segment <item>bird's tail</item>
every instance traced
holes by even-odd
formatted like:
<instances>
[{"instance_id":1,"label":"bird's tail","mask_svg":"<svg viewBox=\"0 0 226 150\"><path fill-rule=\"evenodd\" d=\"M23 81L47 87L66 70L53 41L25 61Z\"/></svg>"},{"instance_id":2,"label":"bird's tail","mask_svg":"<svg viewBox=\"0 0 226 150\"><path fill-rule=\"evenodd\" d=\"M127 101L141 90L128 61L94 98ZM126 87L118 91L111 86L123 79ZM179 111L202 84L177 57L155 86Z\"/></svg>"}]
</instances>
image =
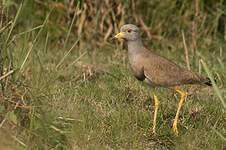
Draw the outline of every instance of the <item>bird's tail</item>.
<instances>
[{"instance_id":1,"label":"bird's tail","mask_svg":"<svg viewBox=\"0 0 226 150\"><path fill-rule=\"evenodd\" d=\"M203 83L208 86L212 86L212 84L210 78L207 77L205 82ZM216 80L215 79L215 81L216 81Z\"/></svg>"}]
</instances>

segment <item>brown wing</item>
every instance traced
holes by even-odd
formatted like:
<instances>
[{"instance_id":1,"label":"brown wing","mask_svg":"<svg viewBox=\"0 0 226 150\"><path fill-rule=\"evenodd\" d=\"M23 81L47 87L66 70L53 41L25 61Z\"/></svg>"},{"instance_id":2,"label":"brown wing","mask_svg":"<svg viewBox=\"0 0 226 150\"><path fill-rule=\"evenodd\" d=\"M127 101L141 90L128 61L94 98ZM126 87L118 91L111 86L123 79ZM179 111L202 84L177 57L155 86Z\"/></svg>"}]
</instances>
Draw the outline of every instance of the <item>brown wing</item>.
<instances>
[{"instance_id":1,"label":"brown wing","mask_svg":"<svg viewBox=\"0 0 226 150\"><path fill-rule=\"evenodd\" d=\"M179 66L173 62L163 57L157 55L149 51L148 51L143 54L144 73L145 77L150 81L150 83L160 86L173 86L183 84L199 84L207 81L206 80L206 79L198 74L187 70L188 69L183 68Z\"/></svg>"}]
</instances>

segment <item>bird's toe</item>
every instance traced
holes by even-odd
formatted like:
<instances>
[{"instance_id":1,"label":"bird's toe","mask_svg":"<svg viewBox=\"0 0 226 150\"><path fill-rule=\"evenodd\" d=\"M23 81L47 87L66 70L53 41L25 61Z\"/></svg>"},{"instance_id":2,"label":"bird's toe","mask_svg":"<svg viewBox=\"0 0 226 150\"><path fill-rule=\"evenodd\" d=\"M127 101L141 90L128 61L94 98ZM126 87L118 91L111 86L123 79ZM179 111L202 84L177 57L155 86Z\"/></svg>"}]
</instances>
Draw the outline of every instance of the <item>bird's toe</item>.
<instances>
[{"instance_id":1,"label":"bird's toe","mask_svg":"<svg viewBox=\"0 0 226 150\"><path fill-rule=\"evenodd\" d=\"M173 124L173 130L176 136L178 135L178 133L177 124Z\"/></svg>"}]
</instances>

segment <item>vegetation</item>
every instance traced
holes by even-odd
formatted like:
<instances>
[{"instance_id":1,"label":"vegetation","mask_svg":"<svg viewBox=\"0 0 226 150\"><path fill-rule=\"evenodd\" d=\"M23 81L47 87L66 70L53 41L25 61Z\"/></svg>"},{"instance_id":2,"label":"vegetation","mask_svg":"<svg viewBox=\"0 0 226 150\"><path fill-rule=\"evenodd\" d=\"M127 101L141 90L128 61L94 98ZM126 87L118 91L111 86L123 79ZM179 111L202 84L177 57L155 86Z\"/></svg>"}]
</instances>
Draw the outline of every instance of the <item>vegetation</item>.
<instances>
[{"instance_id":1,"label":"vegetation","mask_svg":"<svg viewBox=\"0 0 226 150\"><path fill-rule=\"evenodd\" d=\"M226 60L226 7L224 0L214 1L205 1L167 0L163 1L153 0L138 1L134 0L130 1L88 0L81 1L69 0L33 0L1 0L0 15L0 139L0 149L7 149L93 149L201 149L222 150L226 148L226 120L225 104L226 90L225 86L226 76L225 64ZM121 24L132 23L138 25L143 32L142 36L145 44L149 49L176 62L182 66L190 66L192 70L200 73L211 78L214 85L213 88L198 85L178 87L186 93L186 100L181 110L178 124L179 136L175 136L172 129L172 124L178 104L179 99L171 89L163 88L156 89L160 104L160 108L157 120L157 135L152 135L152 126L154 107L154 101L152 97L152 89L142 84L134 78L130 70L127 59L126 45L122 42L109 42L109 37L119 31Z\"/></svg>"}]
</instances>

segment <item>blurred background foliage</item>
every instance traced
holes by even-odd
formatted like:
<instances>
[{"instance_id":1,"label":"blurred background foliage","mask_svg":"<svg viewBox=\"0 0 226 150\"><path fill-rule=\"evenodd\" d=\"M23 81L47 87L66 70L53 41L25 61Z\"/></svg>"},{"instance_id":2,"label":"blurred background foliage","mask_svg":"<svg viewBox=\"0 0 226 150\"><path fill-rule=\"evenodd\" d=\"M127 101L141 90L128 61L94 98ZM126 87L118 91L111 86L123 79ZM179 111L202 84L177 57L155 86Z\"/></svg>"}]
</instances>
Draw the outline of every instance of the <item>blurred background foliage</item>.
<instances>
[{"instance_id":1,"label":"blurred background foliage","mask_svg":"<svg viewBox=\"0 0 226 150\"><path fill-rule=\"evenodd\" d=\"M48 13L52 10L51 16L47 25L51 40L55 40L59 42L61 38L66 36L67 28L75 14L75 22L74 22L71 34L84 40L84 41L91 40L93 46L103 46L111 34L118 32L122 25L128 23L132 23L137 25L144 31L143 36L152 39L158 39L176 38L181 35L181 29L186 33L190 43L195 47L196 41L205 37L209 37L211 41L219 35L223 40L225 35L226 6L224 0L215 1L211 0L200 1L196 0L191 1L181 0L167 0L163 2L156 0L146 0L142 1L136 0L127 0L123 1L117 0L113 1L107 0L80 0L82 1L74 0L36 0L32 1L28 0L24 0L22 14L24 15L17 21L17 27L21 27L22 29L27 26L34 26L42 23ZM11 16L12 19L16 13L21 0L7 0L5 4L7 11L7 17ZM5 18L9 20L11 18Z\"/></svg>"}]
</instances>

